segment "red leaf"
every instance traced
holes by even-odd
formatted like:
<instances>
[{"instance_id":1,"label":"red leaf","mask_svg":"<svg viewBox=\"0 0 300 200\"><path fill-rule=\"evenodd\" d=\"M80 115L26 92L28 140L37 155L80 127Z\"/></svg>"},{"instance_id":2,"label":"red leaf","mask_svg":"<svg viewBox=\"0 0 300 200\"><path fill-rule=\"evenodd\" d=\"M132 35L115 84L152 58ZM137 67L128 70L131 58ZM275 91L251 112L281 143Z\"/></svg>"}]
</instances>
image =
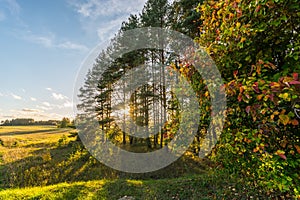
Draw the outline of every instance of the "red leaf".
<instances>
[{"instance_id":1,"label":"red leaf","mask_svg":"<svg viewBox=\"0 0 300 200\"><path fill-rule=\"evenodd\" d=\"M269 97L272 102L274 102L274 94L270 94Z\"/></svg>"},{"instance_id":2,"label":"red leaf","mask_svg":"<svg viewBox=\"0 0 300 200\"><path fill-rule=\"evenodd\" d=\"M278 157L279 155L282 159L286 160L288 158L283 154L278 154Z\"/></svg>"},{"instance_id":3,"label":"red leaf","mask_svg":"<svg viewBox=\"0 0 300 200\"><path fill-rule=\"evenodd\" d=\"M247 138L244 138L244 142L248 143L248 144L252 142L253 141Z\"/></svg>"},{"instance_id":4,"label":"red leaf","mask_svg":"<svg viewBox=\"0 0 300 200\"><path fill-rule=\"evenodd\" d=\"M298 153L299 155L300 153L300 146L296 145L293 146L296 148L296 149Z\"/></svg>"},{"instance_id":5,"label":"red leaf","mask_svg":"<svg viewBox=\"0 0 300 200\"><path fill-rule=\"evenodd\" d=\"M258 5L255 10L255 12L259 12L260 8L260 5Z\"/></svg>"},{"instance_id":6,"label":"red leaf","mask_svg":"<svg viewBox=\"0 0 300 200\"><path fill-rule=\"evenodd\" d=\"M298 73L293 73L293 78L296 82L298 79Z\"/></svg>"},{"instance_id":7,"label":"red leaf","mask_svg":"<svg viewBox=\"0 0 300 200\"><path fill-rule=\"evenodd\" d=\"M296 126L300 125L299 124L298 120L295 119L291 121L292 123L292 125Z\"/></svg>"},{"instance_id":8,"label":"red leaf","mask_svg":"<svg viewBox=\"0 0 300 200\"><path fill-rule=\"evenodd\" d=\"M247 106L246 109L247 114L249 114L251 107L249 106Z\"/></svg>"},{"instance_id":9,"label":"red leaf","mask_svg":"<svg viewBox=\"0 0 300 200\"><path fill-rule=\"evenodd\" d=\"M242 100L242 94L239 94L238 97L238 101L241 102Z\"/></svg>"},{"instance_id":10,"label":"red leaf","mask_svg":"<svg viewBox=\"0 0 300 200\"><path fill-rule=\"evenodd\" d=\"M242 16L242 10L238 9L235 11L237 12L237 16L238 18Z\"/></svg>"},{"instance_id":11,"label":"red leaf","mask_svg":"<svg viewBox=\"0 0 300 200\"><path fill-rule=\"evenodd\" d=\"M260 93L260 91L258 87L258 82L256 82L253 84L253 88L256 93Z\"/></svg>"},{"instance_id":12,"label":"red leaf","mask_svg":"<svg viewBox=\"0 0 300 200\"><path fill-rule=\"evenodd\" d=\"M235 70L233 73L234 77L236 77L238 73L238 70Z\"/></svg>"},{"instance_id":13,"label":"red leaf","mask_svg":"<svg viewBox=\"0 0 300 200\"><path fill-rule=\"evenodd\" d=\"M292 80L294 81L290 81L289 84L292 85L296 85L300 84L300 81L298 81Z\"/></svg>"}]
</instances>

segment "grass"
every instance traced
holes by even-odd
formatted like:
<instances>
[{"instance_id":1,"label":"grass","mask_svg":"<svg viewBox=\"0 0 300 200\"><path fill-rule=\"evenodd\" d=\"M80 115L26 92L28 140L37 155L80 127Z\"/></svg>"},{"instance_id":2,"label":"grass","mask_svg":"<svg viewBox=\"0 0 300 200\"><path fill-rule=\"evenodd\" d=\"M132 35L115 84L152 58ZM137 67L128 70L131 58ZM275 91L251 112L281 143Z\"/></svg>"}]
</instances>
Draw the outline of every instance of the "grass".
<instances>
[{"instance_id":1,"label":"grass","mask_svg":"<svg viewBox=\"0 0 300 200\"><path fill-rule=\"evenodd\" d=\"M194 200L204 199L267 199L265 195L258 192L250 190L233 178L224 173L214 174L215 175L210 174L189 176L178 178L154 180L130 180L126 179L108 180L100 180L83 182L65 183L43 187L39 187L19 189L11 189L0 191L0 199L119 199L126 196L128 197L132 197L137 200L170 199L196 199Z\"/></svg>"},{"instance_id":2,"label":"grass","mask_svg":"<svg viewBox=\"0 0 300 200\"><path fill-rule=\"evenodd\" d=\"M216 169L218 166L207 160L202 160L189 154L184 155L178 160L167 167L152 173L142 174L130 174L117 171L110 168L102 164L92 157L76 138L69 137L74 130L68 129L58 129L53 126L43 126L33 127L0 127L0 138L2 142L0 146L0 199L118 199L125 196L130 196L136 199L255 199L267 199L268 195L264 190L250 187L245 184L245 180L222 169Z\"/></svg>"},{"instance_id":3,"label":"grass","mask_svg":"<svg viewBox=\"0 0 300 200\"><path fill-rule=\"evenodd\" d=\"M38 132L43 132L59 130L56 126L0 126L0 135L7 135L22 134Z\"/></svg>"},{"instance_id":4,"label":"grass","mask_svg":"<svg viewBox=\"0 0 300 200\"><path fill-rule=\"evenodd\" d=\"M75 139L66 137L73 130L69 129L59 129L55 126L0 126L0 138L1 142L0 149L0 188L30 186L29 177L29 174L32 178L37 174L33 173L30 175L31 171L42 169L44 163L49 163L51 160L50 152L67 143ZM36 171L36 173L40 173L40 171ZM35 177L37 178L43 175ZM63 139L63 141L59 143Z\"/></svg>"}]
</instances>

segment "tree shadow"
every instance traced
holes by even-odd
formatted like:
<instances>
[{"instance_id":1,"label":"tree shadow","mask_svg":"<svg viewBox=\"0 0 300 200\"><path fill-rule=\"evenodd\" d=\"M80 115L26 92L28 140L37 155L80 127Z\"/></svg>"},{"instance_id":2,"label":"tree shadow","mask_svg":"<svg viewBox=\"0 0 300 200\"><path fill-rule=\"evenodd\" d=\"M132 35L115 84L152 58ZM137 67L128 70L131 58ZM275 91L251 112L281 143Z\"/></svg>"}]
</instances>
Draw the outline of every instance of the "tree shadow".
<instances>
[{"instance_id":1,"label":"tree shadow","mask_svg":"<svg viewBox=\"0 0 300 200\"><path fill-rule=\"evenodd\" d=\"M143 180L152 179L175 178L188 174L198 174L205 173L209 165L198 158L187 155L183 156L169 166L154 172L137 174L121 172L108 167L101 163L89 154L80 141L72 141L64 146L52 148L53 149L46 148L33 151L30 156L4 165L0 169L0 174L2 182L0 188L32 187L33 186L43 186L67 182L69 183L81 181L88 181L106 179L116 179L120 178L129 179L139 179Z\"/></svg>"}]
</instances>

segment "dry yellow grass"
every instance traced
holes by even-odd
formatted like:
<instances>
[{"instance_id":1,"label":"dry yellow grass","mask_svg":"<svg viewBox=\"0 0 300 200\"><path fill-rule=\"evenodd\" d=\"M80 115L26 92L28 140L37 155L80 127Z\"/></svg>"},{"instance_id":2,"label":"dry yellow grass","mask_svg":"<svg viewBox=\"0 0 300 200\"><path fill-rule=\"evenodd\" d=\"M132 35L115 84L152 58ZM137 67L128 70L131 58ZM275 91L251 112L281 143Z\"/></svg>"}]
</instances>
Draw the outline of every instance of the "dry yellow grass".
<instances>
[{"instance_id":1,"label":"dry yellow grass","mask_svg":"<svg viewBox=\"0 0 300 200\"><path fill-rule=\"evenodd\" d=\"M63 143L66 144L73 139L67 137L72 129L60 129L55 126L0 126L0 138L1 142L0 149L0 187L16 186L13 184L20 185L23 178L28 172L25 170L31 170L39 165L39 163L47 162L51 161L50 151L56 148L60 145L59 141L63 138ZM33 168L30 167L30 163L31 164ZM16 183L21 182L18 184Z\"/></svg>"}]
</instances>

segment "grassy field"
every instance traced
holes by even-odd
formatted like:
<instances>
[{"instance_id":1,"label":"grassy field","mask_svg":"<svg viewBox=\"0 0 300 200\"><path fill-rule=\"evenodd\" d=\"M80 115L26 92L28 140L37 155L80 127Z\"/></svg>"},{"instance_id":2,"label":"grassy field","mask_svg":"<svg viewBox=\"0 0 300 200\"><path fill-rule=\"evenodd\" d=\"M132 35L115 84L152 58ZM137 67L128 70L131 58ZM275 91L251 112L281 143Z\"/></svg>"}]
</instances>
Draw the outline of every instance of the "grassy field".
<instances>
[{"instance_id":1,"label":"grassy field","mask_svg":"<svg viewBox=\"0 0 300 200\"><path fill-rule=\"evenodd\" d=\"M127 199L145 200L162 199L162 200L169 199L195 199L193 200L205 199L266 199L267 196L260 191L249 190L242 182L239 182L231 177L226 175L226 173L219 174L206 174L201 176L197 175L191 176L186 176L179 178L152 180L131 180L125 179L103 180L69 183L62 183L50 186L19 189L11 189L0 191L0 199L81 199L108 199L117 200L123 197L129 197Z\"/></svg>"},{"instance_id":2,"label":"grassy field","mask_svg":"<svg viewBox=\"0 0 300 200\"><path fill-rule=\"evenodd\" d=\"M245 185L245 180L239 178L235 175L231 175L217 165L207 160L203 160L188 154L182 157L174 163L165 168L155 172L144 174L130 174L117 171L105 166L92 157L75 137L71 137L75 130L71 129L59 129L53 126L29 126L25 127L0 127L0 199L118 199L125 196L137 199L261 199L269 196L262 190L257 189L252 189Z\"/></svg>"}]
</instances>

